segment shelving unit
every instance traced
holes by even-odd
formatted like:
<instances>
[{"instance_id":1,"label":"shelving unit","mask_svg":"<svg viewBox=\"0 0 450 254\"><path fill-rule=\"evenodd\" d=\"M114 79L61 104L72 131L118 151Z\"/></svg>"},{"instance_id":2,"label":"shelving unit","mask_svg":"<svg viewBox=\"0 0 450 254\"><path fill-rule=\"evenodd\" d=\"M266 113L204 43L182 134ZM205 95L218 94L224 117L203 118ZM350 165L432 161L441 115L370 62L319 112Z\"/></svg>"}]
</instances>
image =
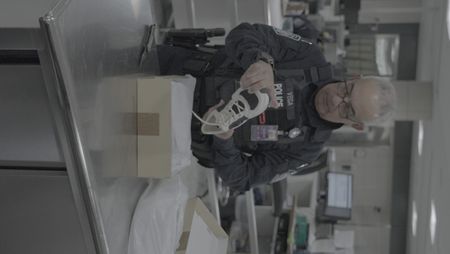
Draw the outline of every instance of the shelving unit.
<instances>
[{"instance_id":1,"label":"shelving unit","mask_svg":"<svg viewBox=\"0 0 450 254\"><path fill-rule=\"evenodd\" d=\"M247 211L248 221L249 231L250 249L250 253L253 254L259 254L258 235L256 219L255 203L254 198L253 190L251 189L245 193L246 199Z\"/></svg>"},{"instance_id":2,"label":"shelving unit","mask_svg":"<svg viewBox=\"0 0 450 254\"><path fill-rule=\"evenodd\" d=\"M254 205L254 195L252 190L245 193L245 202L248 222L250 251L251 254L271 254L275 253L275 247L276 235L279 226L280 218L273 215L273 207L270 205ZM288 204L291 221L289 228L290 233L291 245L293 242L293 233L295 229L295 225L296 215L300 213L307 218L309 225L308 243L311 244L315 239L315 210L317 195L319 176L317 172L306 176L290 176L288 180L288 194L293 201ZM291 246L287 253L293 253L293 246Z\"/></svg>"}]
</instances>

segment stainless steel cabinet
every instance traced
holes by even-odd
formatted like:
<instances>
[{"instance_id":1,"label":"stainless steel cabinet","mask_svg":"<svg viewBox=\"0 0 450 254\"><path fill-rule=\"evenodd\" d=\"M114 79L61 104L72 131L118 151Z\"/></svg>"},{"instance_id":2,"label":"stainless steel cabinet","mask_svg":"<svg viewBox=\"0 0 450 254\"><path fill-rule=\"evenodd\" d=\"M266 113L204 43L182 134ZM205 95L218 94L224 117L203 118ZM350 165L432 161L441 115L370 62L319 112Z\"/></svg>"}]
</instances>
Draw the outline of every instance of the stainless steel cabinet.
<instances>
[{"instance_id":1,"label":"stainless steel cabinet","mask_svg":"<svg viewBox=\"0 0 450 254\"><path fill-rule=\"evenodd\" d=\"M55 131L52 122L52 118L41 70L40 65L0 65L0 162L3 161L3 166L15 162L21 166L30 165L50 164L63 166L63 159L60 153L57 145Z\"/></svg>"},{"instance_id":2,"label":"stainless steel cabinet","mask_svg":"<svg viewBox=\"0 0 450 254\"><path fill-rule=\"evenodd\" d=\"M133 77L143 71L139 61L146 32L146 25L152 24L153 18L149 0L40 0L32 2L21 0L5 0L0 3L0 214L0 253L81 253L124 254L127 249L129 228L136 204L147 183L145 179L111 177L111 172L124 171L134 171L136 167L136 129L134 117L136 110L136 89ZM2 52L7 55L11 53L18 54L19 64L21 56L38 57L35 65L5 65L1 57ZM153 68L157 68L157 62L151 57L145 73L151 73Z\"/></svg>"},{"instance_id":3,"label":"stainless steel cabinet","mask_svg":"<svg viewBox=\"0 0 450 254\"><path fill-rule=\"evenodd\" d=\"M17 170L0 169L0 253L16 254L31 253L60 254L75 254L88 253L74 204L73 196L70 186L68 177L65 171L53 170L41 170L37 171L23 169Z\"/></svg>"}]
</instances>

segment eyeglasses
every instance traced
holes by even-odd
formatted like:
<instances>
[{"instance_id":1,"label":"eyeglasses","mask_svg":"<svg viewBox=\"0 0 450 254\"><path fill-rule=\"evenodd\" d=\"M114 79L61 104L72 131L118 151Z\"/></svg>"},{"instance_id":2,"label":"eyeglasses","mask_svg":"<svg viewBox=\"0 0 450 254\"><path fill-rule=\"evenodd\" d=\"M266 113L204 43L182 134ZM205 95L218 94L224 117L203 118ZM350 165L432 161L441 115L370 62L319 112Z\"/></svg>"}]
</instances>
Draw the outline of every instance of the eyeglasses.
<instances>
[{"instance_id":1,"label":"eyeglasses","mask_svg":"<svg viewBox=\"0 0 450 254\"><path fill-rule=\"evenodd\" d=\"M347 80L344 80L344 82L338 84L338 89L337 94L342 100L337 106L340 117L351 120L351 121L355 121L356 112L355 111L351 103L351 96L354 86L354 82L347 82Z\"/></svg>"}]
</instances>

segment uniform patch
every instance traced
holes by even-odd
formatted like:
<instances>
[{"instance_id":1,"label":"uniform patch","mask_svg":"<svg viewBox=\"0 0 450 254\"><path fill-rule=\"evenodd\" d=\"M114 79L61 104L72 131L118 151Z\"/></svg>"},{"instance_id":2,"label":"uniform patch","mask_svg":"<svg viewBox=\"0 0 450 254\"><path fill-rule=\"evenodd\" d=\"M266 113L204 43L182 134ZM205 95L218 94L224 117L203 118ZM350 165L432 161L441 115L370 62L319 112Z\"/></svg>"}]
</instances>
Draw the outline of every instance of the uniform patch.
<instances>
[{"instance_id":1,"label":"uniform patch","mask_svg":"<svg viewBox=\"0 0 450 254\"><path fill-rule=\"evenodd\" d=\"M288 92L286 96L287 105L288 107L294 105L294 96L293 92Z\"/></svg>"},{"instance_id":2,"label":"uniform patch","mask_svg":"<svg viewBox=\"0 0 450 254\"><path fill-rule=\"evenodd\" d=\"M283 91L283 87L281 83L279 83L274 85L275 90L275 94L277 102L280 107L284 107Z\"/></svg>"},{"instance_id":3,"label":"uniform patch","mask_svg":"<svg viewBox=\"0 0 450 254\"><path fill-rule=\"evenodd\" d=\"M289 38L296 41L299 41L303 38L300 35L288 32L277 28L273 27L275 33L278 35Z\"/></svg>"},{"instance_id":4,"label":"uniform patch","mask_svg":"<svg viewBox=\"0 0 450 254\"><path fill-rule=\"evenodd\" d=\"M308 44L313 44L310 41L306 40L301 36L297 34L291 33L277 28L273 27L274 32L278 35L281 36L288 38L295 41L300 42L298 41L304 42Z\"/></svg>"},{"instance_id":5,"label":"uniform patch","mask_svg":"<svg viewBox=\"0 0 450 254\"><path fill-rule=\"evenodd\" d=\"M285 93L283 88L283 84L279 83L275 84L274 83L275 94L278 105L282 108L292 106L294 103L294 93L291 91L289 91Z\"/></svg>"},{"instance_id":6,"label":"uniform patch","mask_svg":"<svg viewBox=\"0 0 450 254\"><path fill-rule=\"evenodd\" d=\"M277 28L273 27L274 32L278 35L281 36L286 37L293 40L298 41L299 41L303 38L300 35L294 34Z\"/></svg>"}]
</instances>

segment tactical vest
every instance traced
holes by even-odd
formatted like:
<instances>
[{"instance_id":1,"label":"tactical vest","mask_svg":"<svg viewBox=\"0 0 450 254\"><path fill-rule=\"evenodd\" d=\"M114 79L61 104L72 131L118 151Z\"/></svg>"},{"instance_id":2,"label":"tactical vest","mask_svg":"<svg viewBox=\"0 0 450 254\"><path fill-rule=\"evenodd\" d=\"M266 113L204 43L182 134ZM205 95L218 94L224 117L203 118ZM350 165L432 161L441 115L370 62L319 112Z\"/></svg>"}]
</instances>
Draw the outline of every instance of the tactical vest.
<instances>
[{"instance_id":1,"label":"tactical vest","mask_svg":"<svg viewBox=\"0 0 450 254\"><path fill-rule=\"evenodd\" d=\"M258 117L249 120L243 125L235 130L234 135L234 139L235 145L245 152L251 153L257 149L258 145L270 143L286 144L308 140L309 141L323 141L327 139L332 132L329 130L320 130L304 124L304 118L308 116L302 114L301 108L307 108L306 101L302 99L302 92L305 87L313 84L318 86L319 88L333 80L333 70L331 64L320 67L313 67L309 69L287 69L280 65L275 71L275 87L279 109L274 109L268 108L265 112ZM199 113L204 113L210 106L214 105L221 99L228 101L239 85L236 81L243 74L242 70L222 70L218 69L212 76L204 78L198 81L198 90L202 91L197 95L203 99L201 105L198 109ZM212 166L211 161L212 155L210 150L211 138L193 133L193 140L192 149L195 156L199 159L199 163L205 166ZM272 136L271 138L276 140L268 140L266 136Z\"/></svg>"},{"instance_id":2,"label":"tactical vest","mask_svg":"<svg viewBox=\"0 0 450 254\"><path fill-rule=\"evenodd\" d=\"M329 83L333 77L331 64L321 67L314 67L307 70L291 69L278 69L275 73L275 88L277 100L280 107L277 109L268 108L265 112L258 117L249 120L242 126L235 130L234 136L235 144L242 149L251 151L256 149L258 145L270 142L276 142L279 144L287 144L295 142L321 140L324 136L329 137L330 130L320 130L304 124L307 117L306 110L301 110L308 107L307 102L303 97L302 93L304 88L309 85L317 85L319 88L325 84Z\"/></svg>"}]
</instances>

